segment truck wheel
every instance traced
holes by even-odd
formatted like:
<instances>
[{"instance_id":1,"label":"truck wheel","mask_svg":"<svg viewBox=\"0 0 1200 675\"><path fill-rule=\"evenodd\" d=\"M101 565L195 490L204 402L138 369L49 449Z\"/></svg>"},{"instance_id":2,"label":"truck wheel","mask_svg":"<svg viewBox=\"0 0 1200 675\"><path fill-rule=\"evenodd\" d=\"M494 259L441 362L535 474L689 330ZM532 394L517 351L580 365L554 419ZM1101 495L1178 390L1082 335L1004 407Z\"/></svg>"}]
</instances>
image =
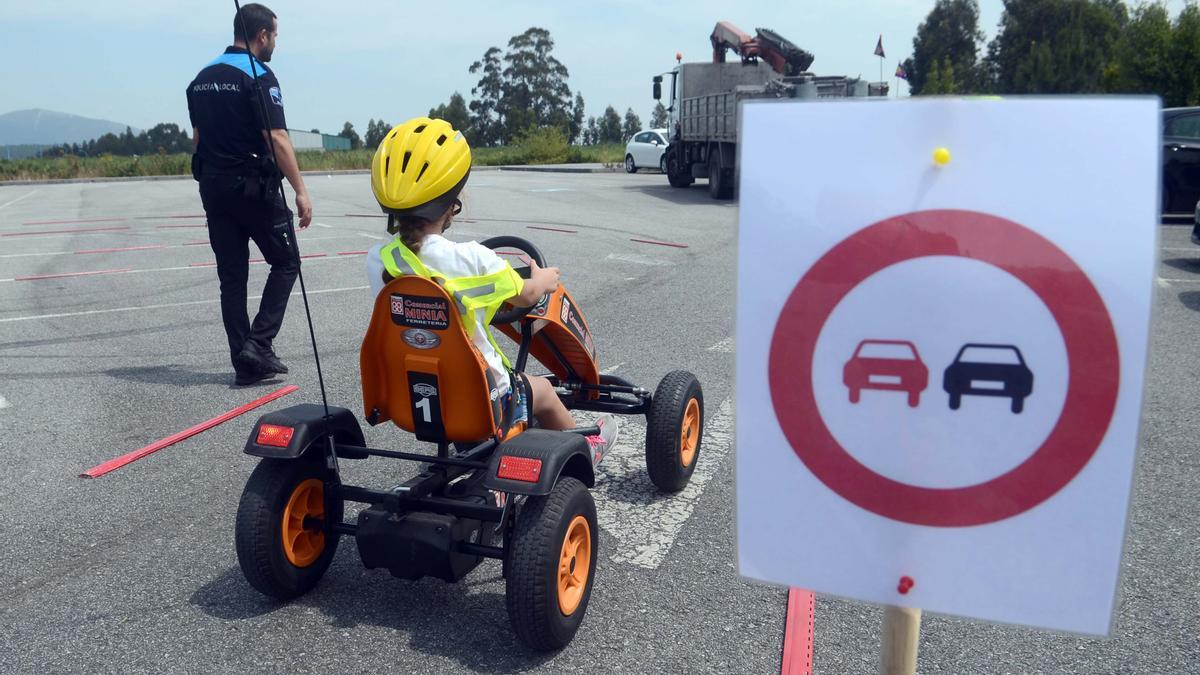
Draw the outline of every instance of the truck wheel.
<instances>
[{"instance_id":1,"label":"truck wheel","mask_svg":"<svg viewBox=\"0 0 1200 675\"><path fill-rule=\"evenodd\" d=\"M235 531L236 552L242 572L252 587L264 594L282 600L289 600L304 594L316 585L331 563L338 544L338 536L331 527L342 520L342 502L337 499L327 505L323 488L332 475L322 464L304 460L262 459L251 475L244 489L237 512Z\"/></svg>"},{"instance_id":2,"label":"truck wheel","mask_svg":"<svg viewBox=\"0 0 1200 675\"><path fill-rule=\"evenodd\" d=\"M512 627L519 640L534 650L547 651L559 649L570 643L584 618L593 584L597 559L598 525L594 500L584 484L575 478L562 477L548 495L529 497L518 513L515 527L506 545L506 605Z\"/></svg>"},{"instance_id":3,"label":"truck wheel","mask_svg":"<svg viewBox=\"0 0 1200 675\"><path fill-rule=\"evenodd\" d=\"M631 154L627 154L625 158L625 168L628 173L636 173L637 169Z\"/></svg>"},{"instance_id":4,"label":"truck wheel","mask_svg":"<svg viewBox=\"0 0 1200 675\"><path fill-rule=\"evenodd\" d=\"M647 421L645 454L648 472L652 483L664 492L678 492L686 486L695 469L701 446L703 427L703 395L699 381L692 373L680 370L667 373L656 389Z\"/></svg>"},{"instance_id":5,"label":"truck wheel","mask_svg":"<svg viewBox=\"0 0 1200 675\"><path fill-rule=\"evenodd\" d=\"M731 177L732 172L721 168L719 155L715 154L710 154L709 161L709 181L710 195L713 199L722 200L727 200L732 197L733 189Z\"/></svg>"},{"instance_id":6,"label":"truck wheel","mask_svg":"<svg viewBox=\"0 0 1200 675\"><path fill-rule=\"evenodd\" d=\"M690 186L694 180L690 173L684 174L683 169L678 160L676 153L669 151L666 154L667 169L666 171L670 185L679 188L685 188Z\"/></svg>"}]
</instances>

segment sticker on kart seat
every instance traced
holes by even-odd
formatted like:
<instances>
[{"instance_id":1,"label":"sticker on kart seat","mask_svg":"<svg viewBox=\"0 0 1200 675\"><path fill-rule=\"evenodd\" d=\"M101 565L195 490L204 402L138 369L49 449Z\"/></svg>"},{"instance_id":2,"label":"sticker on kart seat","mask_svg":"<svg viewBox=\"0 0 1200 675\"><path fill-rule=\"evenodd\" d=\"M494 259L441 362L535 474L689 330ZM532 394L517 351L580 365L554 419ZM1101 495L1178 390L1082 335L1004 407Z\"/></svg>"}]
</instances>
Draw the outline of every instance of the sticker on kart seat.
<instances>
[{"instance_id":1,"label":"sticker on kart seat","mask_svg":"<svg viewBox=\"0 0 1200 675\"><path fill-rule=\"evenodd\" d=\"M445 430L441 416L441 408L437 377L431 374L409 371L407 374L412 394L410 398L413 424L415 434L419 440L441 440L444 436Z\"/></svg>"},{"instance_id":2,"label":"sticker on kart seat","mask_svg":"<svg viewBox=\"0 0 1200 675\"><path fill-rule=\"evenodd\" d=\"M564 296L562 302L560 317L563 324L580 342L587 350L590 356L595 359L595 349L591 334L577 311L568 298Z\"/></svg>"},{"instance_id":3,"label":"sticker on kart seat","mask_svg":"<svg viewBox=\"0 0 1200 675\"><path fill-rule=\"evenodd\" d=\"M406 344L416 349L424 349L422 350L434 349L440 345L441 339L437 334L431 331L420 328L409 328L402 333L402 337Z\"/></svg>"},{"instance_id":4,"label":"sticker on kart seat","mask_svg":"<svg viewBox=\"0 0 1200 675\"><path fill-rule=\"evenodd\" d=\"M412 328L418 328L438 330L446 330L449 326L450 309L448 301L444 298L410 295L395 293L390 296L391 317L395 324Z\"/></svg>"}]
</instances>

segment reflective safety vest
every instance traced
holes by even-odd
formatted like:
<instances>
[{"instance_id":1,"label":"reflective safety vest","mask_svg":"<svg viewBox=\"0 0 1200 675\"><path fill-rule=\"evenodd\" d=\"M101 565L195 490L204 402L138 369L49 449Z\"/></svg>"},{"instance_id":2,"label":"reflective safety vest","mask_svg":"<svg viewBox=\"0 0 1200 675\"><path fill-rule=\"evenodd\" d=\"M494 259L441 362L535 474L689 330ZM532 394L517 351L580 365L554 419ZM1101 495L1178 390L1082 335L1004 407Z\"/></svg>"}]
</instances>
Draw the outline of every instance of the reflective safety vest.
<instances>
[{"instance_id":1,"label":"reflective safety vest","mask_svg":"<svg viewBox=\"0 0 1200 675\"><path fill-rule=\"evenodd\" d=\"M520 294L523 289L524 281L506 261L504 269L492 274L451 278L426 265L397 237L381 249L382 262L389 275L395 278L405 275L419 276L437 282L455 302L468 337L472 337L475 330L475 311L483 309L485 313L483 321L485 335L508 369L512 367L506 355L499 347L487 327L503 302Z\"/></svg>"}]
</instances>

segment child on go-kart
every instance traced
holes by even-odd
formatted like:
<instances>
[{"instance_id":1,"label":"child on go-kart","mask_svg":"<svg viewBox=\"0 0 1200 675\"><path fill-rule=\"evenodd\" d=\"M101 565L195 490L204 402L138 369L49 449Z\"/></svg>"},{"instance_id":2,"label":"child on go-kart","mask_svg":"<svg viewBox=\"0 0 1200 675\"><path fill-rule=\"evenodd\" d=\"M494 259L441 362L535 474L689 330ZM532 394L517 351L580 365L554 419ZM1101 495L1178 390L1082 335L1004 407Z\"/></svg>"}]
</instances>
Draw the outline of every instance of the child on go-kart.
<instances>
[{"instance_id":1,"label":"child on go-kart","mask_svg":"<svg viewBox=\"0 0 1200 675\"><path fill-rule=\"evenodd\" d=\"M431 271L447 278L488 277L500 288L509 288L512 293L496 300L495 307L504 302L523 307L534 305L542 296L557 289L560 274L557 267L542 268L530 260L531 276L524 281L492 250L476 242L455 243L442 236L463 206L458 197L468 178L471 165L470 147L464 137L445 120L415 118L393 128L381 141L372 161L372 188L378 203L389 216L388 231L396 236L392 242L375 246L367 254L367 267L372 290L377 295L394 276L389 270L395 247L406 247ZM558 397L552 384L544 377L528 375L534 415L542 428L557 430L575 428L574 419ZM473 310L472 341L487 362L501 396L513 395L509 373L485 323L486 309ZM606 454L616 441L618 427L615 415L605 414L595 422L601 434L587 437L595 454Z\"/></svg>"}]
</instances>

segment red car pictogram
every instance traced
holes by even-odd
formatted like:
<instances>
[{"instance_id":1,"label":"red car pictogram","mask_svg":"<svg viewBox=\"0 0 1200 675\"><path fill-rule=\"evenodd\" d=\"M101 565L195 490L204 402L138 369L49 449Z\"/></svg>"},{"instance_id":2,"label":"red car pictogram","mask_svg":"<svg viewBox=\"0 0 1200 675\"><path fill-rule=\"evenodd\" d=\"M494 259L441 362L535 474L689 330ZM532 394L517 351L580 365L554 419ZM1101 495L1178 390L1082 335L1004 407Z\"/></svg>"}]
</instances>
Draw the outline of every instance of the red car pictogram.
<instances>
[{"instance_id":1,"label":"red car pictogram","mask_svg":"<svg viewBox=\"0 0 1200 675\"><path fill-rule=\"evenodd\" d=\"M918 407L921 392L928 386L928 369L922 361L915 346L909 341L868 339L860 342L854 354L844 366L843 380L849 391L850 403L859 403L861 390L866 389L906 392L909 407Z\"/></svg>"}]
</instances>

